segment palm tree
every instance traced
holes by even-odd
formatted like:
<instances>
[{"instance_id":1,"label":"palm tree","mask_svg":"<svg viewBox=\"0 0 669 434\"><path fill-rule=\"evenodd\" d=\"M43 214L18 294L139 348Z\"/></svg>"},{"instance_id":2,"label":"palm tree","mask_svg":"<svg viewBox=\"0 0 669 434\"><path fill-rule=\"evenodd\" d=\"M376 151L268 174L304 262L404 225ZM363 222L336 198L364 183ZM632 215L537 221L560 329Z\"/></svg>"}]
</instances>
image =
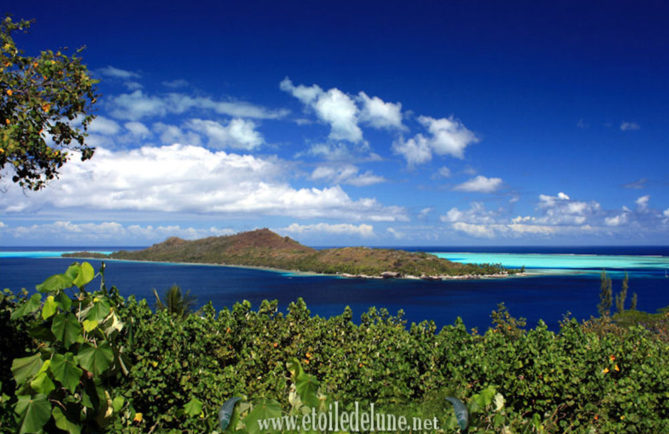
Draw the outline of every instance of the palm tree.
<instances>
[{"instance_id":1,"label":"palm tree","mask_svg":"<svg viewBox=\"0 0 669 434\"><path fill-rule=\"evenodd\" d=\"M184 318L191 313L196 301L196 297L190 295L190 290L186 291L186 295L183 295L179 286L175 284L170 287L164 294L165 303L162 302L155 288L153 290L156 300L156 310L166 310L170 313L178 316Z\"/></svg>"}]
</instances>

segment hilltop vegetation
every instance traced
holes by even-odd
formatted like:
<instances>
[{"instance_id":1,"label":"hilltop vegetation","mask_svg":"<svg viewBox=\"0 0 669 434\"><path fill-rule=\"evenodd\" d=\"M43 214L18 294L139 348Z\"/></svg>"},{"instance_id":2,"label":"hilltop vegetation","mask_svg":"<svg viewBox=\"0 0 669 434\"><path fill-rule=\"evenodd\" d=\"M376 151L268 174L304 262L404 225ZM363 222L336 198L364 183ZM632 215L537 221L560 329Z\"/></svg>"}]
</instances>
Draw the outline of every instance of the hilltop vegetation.
<instances>
[{"instance_id":1,"label":"hilltop vegetation","mask_svg":"<svg viewBox=\"0 0 669 434\"><path fill-rule=\"evenodd\" d=\"M332 274L342 274L376 276L389 272L397 277L406 276L452 276L505 274L512 270L507 270L499 265L478 265L454 263L427 253L406 251L393 249L381 249L361 247L352 247L317 250L303 245L288 237L282 237L267 229L262 229L229 236L213 237L190 241L174 237L143 250L114 252L108 256L81 252L63 256L78 257L89 257L147 261L158 261L267 267L279 269Z\"/></svg>"}]
</instances>

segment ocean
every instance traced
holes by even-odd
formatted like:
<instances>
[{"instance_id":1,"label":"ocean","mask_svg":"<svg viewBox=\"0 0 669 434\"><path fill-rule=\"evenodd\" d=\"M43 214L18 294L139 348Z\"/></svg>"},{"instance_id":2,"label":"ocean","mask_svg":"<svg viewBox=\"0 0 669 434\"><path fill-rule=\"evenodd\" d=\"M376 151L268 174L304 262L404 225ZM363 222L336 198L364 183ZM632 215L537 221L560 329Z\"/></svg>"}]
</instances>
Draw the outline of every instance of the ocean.
<instances>
[{"instance_id":1,"label":"ocean","mask_svg":"<svg viewBox=\"0 0 669 434\"><path fill-rule=\"evenodd\" d=\"M605 269L613 281L613 292L618 293L625 273L629 274L628 306L633 292L638 293L638 309L652 312L669 304L669 247L448 247L402 247L407 250L426 251L454 261L466 263L500 263L509 267L526 267L528 276L499 279L458 280L440 281L346 279L332 276L307 275L246 268L200 265L106 261L106 284L117 286L123 296L145 298L153 305L153 287L161 293L175 283L196 297L198 306L211 301L216 309L230 308L235 303L247 299L257 308L263 299L278 300L281 310L301 296L313 314L326 317L340 314L348 304L352 309L355 321L372 306L387 309L392 315L402 310L408 323L432 320L439 327L453 323L460 316L468 328L477 328L482 331L491 325L490 313L503 301L513 316L526 318L528 327L534 327L541 319L554 331L567 313L581 321L597 314L601 270ZM24 288L31 290L50 275L63 272L73 260L57 257L63 252L87 250L109 252L120 248L79 246L60 248L0 248L0 287L16 291ZM90 261L95 268L99 267L101 261Z\"/></svg>"}]
</instances>

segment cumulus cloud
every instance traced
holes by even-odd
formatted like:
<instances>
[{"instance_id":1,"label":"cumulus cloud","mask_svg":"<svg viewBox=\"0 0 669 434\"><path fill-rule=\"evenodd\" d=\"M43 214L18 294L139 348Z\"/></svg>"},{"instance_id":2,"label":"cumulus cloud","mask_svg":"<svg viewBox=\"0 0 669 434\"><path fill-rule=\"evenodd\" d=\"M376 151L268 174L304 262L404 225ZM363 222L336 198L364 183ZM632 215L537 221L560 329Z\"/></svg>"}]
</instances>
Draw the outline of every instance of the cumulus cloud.
<instances>
[{"instance_id":1,"label":"cumulus cloud","mask_svg":"<svg viewBox=\"0 0 669 434\"><path fill-rule=\"evenodd\" d=\"M339 186L327 188L294 188L283 180L286 176L282 162L274 158L262 158L219 151L215 152L198 146L176 144L169 146L155 147L145 146L137 149L113 151L103 148L97 150L95 158L84 162L75 157L63 168L60 179L50 184L49 189L38 192L24 192L12 184L6 193L0 196L0 210L7 213L44 211L51 212L61 209L87 209L101 212L107 210L159 212L204 213L242 215L278 215L302 218L316 218L320 217L375 221L395 221L407 219L405 208L385 205L372 198L353 199Z\"/></svg>"},{"instance_id":2,"label":"cumulus cloud","mask_svg":"<svg viewBox=\"0 0 669 434\"><path fill-rule=\"evenodd\" d=\"M114 135L118 133L121 129L120 125L115 121L106 117L98 115L89 125L88 130L90 133L106 135Z\"/></svg>"},{"instance_id":3,"label":"cumulus cloud","mask_svg":"<svg viewBox=\"0 0 669 434\"><path fill-rule=\"evenodd\" d=\"M365 237L371 237L375 235L374 230L372 225L366 224L355 225L349 224L334 224L322 223L303 225L296 223L294 223L286 227L277 230L281 233L302 234L314 234L312 233L323 234L350 235Z\"/></svg>"},{"instance_id":4,"label":"cumulus cloud","mask_svg":"<svg viewBox=\"0 0 669 434\"><path fill-rule=\"evenodd\" d=\"M601 208L600 204L594 201L585 202L572 200L567 194L561 192L554 196L540 194L538 208L543 214L539 221L553 225L584 225L589 219L598 215Z\"/></svg>"},{"instance_id":5,"label":"cumulus cloud","mask_svg":"<svg viewBox=\"0 0 669 434\"><path fill-rule=\"evenodd\" d=\"M366 186L380 183L386 181L386 179L380 176L375 175L369 170L363 173L360 173L360 169L356 166L352 165L344 165L342 166L319 166L313 171L310 177L313 180L326 181L335 184L348 184L356 186Z\"/></svg>"},{"instance_id":6,"label":"cumulus cloud","mask_svg":"<svg viewBox=\"0 0 669 434\"><path fill-rule=\"evenodd\" d=\"M467 146L480 140L459 121L451 117L438 119L426 116L421 116L417 119L429 133L428 137L420 133L407 140L402 138L396 141L393 145L393 149L396 154L402 155L410 166L413 166L427 162L432 159L433 154L442 156L449 155L460 159L464 158L464 152Z\"/></svg>"},{"instance_id":7,"label":"cumulus cloud","mask_svg":"<svg viewBox=\"0 0 669 434\"><path fill-rule=\"evenodd\" d=\"M53 222L14 226L5 230L5 234L15 239L25 241L49 239L53 243L84 243L97 242L116 243L121 240L136 243L147 243L161 241L170 236L176 236L186 239L195 239L210 236L228 235L234 233L232 229L214 227L204 228L182 227L178 225L150 225L124 224L112 221L102 222L86 222L57 221ZM0 227L0 231L6 228Z\"/></svg>"},{"instance_id":8,"label":"cumulus cloud","mask_svg":"<svg viewBox=\"0 0 669 434\"><path fill-rule=\"evenodd\" d=\"M245 118L268 119L276 119L284 117L288 114L288 110L272 110L243 101L219 101L206 97L194 97L181 93L171 93L159 96L146 94L140 90L133 91L135 92L123 94L110 98L107 103L110 115L116 118L126 120L140 120L147 117L161 117L170 114L182 114L191 110L207 110L219 114Z\"/></svg>"},{"instance_id":9,"label":"cumulus cloud","mask_svg":"<svg viewBox=\"0 0 669 434\"><path fill-rule=\"evenodd\" d=\"M326 91L316 84L309 86L301 85L295 85L287 76L280 84L280 89L290 94L299 100L321 120L330 126L329 139L334 140L343 140L357 144L363 140L363 135L358 123L364 123L374 128L391 129L403 129L401 107L401 103L388 103L377 97L369 97L365 92L361 92L356 96L349 95L336 88L332 88Z\"/></svg>"},{"instance_id":10,"label":"cumulus cloud","mask_svg":"<svg viewBox=\"0 0 669 434\"><path fill-rule=\"evenodd\" d=\"M366 93L361 91L358 95L357 100L361 105L360 120L367 123L373 127L377 128L398 129L406 129L402 122L401 103L395 103L385 102L378 97L369 97Z\"/></svg>"},{"instance_id":11,"label":"cumulus cloud","mask_svg":"<svg viewBox=\"0 0 669 434\"><path fill-rule=\"evenodd\" d=\"M648 204L650 199L650 195L646 195L639 197L635 202L638 208L638 209L643 211L648 209Z\"/></svg>"},{"instance_id":12,"label":"cumulus cloud","mask_svg":"<svg viewBox=\"0 0 669 434\"><path fill-rule=\"evenodd\" d=\"M130 133L134 137L141 139L149 138L152 134L148 127L142 123L135 121L130 122L125 122L124 126Z\"/></svg>"},{"instance_id":13,"label":"cumulus cloud","mask_svg":"<svg viewBox=\"0 0 669 434\"><path fill-rule=\"evenodd\" d=\"M491 193L499 189L503 182L501 178L488 178L484 176L480 175L454 187L454 190L469 192Z\"/></svg>"},{"instance_id":14,"label":"cumulus cloud","mask_svg":"<svg viewBox=\"0 0 669 434\"><path fill-rule=\"evenodd\" d=\"M620 130L623 131L628 131L637 130L641 129L639 124L635 122L631 122L623 121L620 126Z\"/></svg>"},{"instance_id":15,"label":"cumulus cloud","mask_svg":"<svg viewBox=\"0 0 669 434\"><path fill-rule=\"evenodd\" d=\"M155 122L152 127L153 131L159 136L160 142L167 145L177 143L191 145L201 145L201 139L199 135L192 131L188 131L174 125L171 125L160 122Z\"/></svg>"},{"instance_id":16,"label":"cumulus cloud","mask_svg":"<svg viewBox=\"0 0 669 434\"><path fill-rule=\"evenodd\" d=\"M208 146L215 148L232 148L237 149L252 150L258 147L264 143L264 139L260 133L256 131L256 125L253 121L236 118L231 120L225 124L210 120L196 119L191 120L186 124L190 129L204 134L208 139Z\"/></svg>"}]
</instances>

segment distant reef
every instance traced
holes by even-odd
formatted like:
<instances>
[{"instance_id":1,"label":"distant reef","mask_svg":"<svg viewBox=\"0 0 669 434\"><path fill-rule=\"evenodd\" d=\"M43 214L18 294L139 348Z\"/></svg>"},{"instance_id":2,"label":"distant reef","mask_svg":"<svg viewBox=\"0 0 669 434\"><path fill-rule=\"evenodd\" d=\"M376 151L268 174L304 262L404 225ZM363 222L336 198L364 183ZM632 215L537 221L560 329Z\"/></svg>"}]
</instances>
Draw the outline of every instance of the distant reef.
<instances>
[{"instance_id":1,"label":"distant reef","mask_svg":"<svg viewBox=\"0 0 669 434\"><path fill-rule=\"evenodd\" d=\"M79 252L62 255L66 257L185 263L197 263L236 266L247 266L269 268L292 271L334 274L352 278L410 278L430 280L457 278L505 277L517 271L503 268L500 264L463 264L455 263L428 253L389 249L358 247L335 248L319 250L305 246L288 237L282 237L266 228L228 236L212 237L189 241L174 237L145 249L135 251L121 250L108 255L89 252Z\"/></svg>"}]
</instances>

